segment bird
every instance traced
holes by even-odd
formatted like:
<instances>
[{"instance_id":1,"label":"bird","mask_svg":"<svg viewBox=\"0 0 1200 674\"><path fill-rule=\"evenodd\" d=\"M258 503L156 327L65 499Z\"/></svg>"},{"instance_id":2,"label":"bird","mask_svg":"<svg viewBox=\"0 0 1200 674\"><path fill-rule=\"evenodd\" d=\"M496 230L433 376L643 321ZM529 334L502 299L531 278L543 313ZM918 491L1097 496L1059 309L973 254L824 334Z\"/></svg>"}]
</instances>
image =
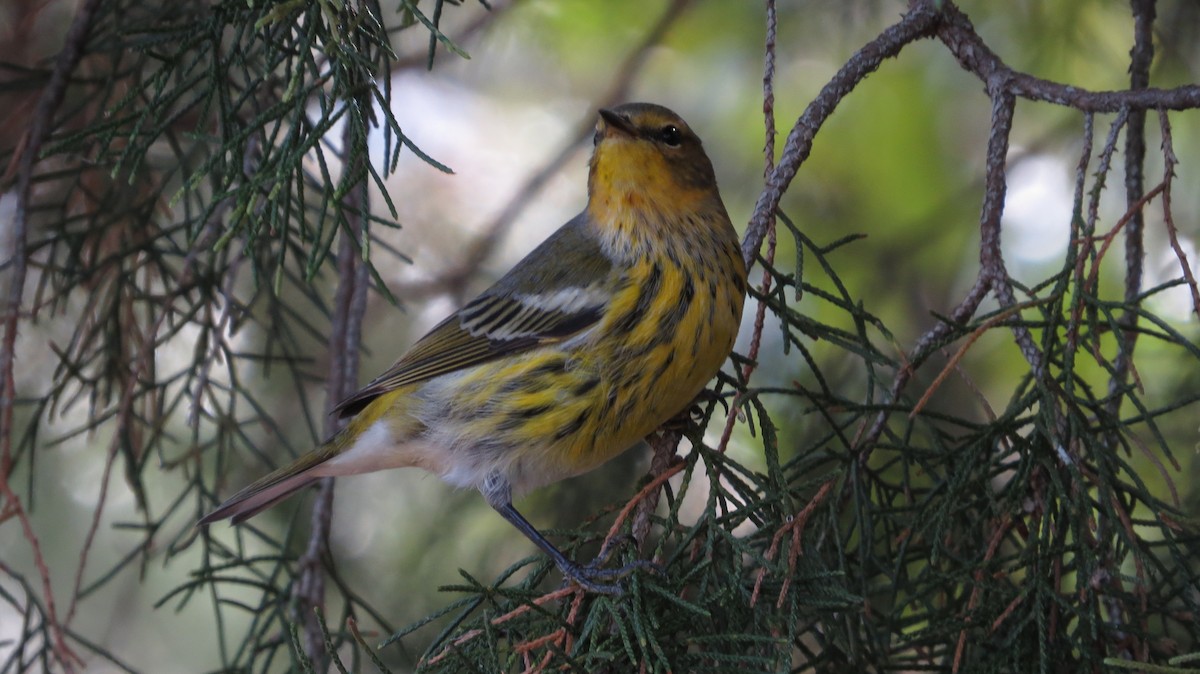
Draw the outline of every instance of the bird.
<instances>
[{"instance_id":1,"label":"bird","mask_svg":"<svg viewBox=\"0 0 1200 674\"><path fill-rule=\"evenodd\" d=\"M694 131L672 110L653 103L628 103L598 110L588 175L587 207L554 232L494 284L434 327L383 373L333 408L347 423L316 449L245 487L198 521L203 526L227 518L238 524L318 479L415 466L436 474L452 486L477 488L489 505L553 560L564 576L592 593L618 594L633 565L611 570L572 561L512 506L513 496L591 470L620 454L690 406L731 353L740 326L747 274L737 235L719 193L713 166Z\"/></svg>"}]
</instances>

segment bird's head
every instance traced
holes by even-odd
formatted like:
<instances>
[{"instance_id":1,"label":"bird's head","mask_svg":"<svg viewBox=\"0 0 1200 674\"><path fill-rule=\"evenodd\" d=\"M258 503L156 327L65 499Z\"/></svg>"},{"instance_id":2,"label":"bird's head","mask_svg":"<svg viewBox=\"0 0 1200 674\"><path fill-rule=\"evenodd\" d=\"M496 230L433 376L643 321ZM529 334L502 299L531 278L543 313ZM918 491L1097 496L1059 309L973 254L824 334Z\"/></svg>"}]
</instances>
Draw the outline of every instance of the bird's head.
<instances>
[{"instance_id":1,"label":"bird's head","mask_svg":"<svg viewBox=\"0 0 1200 674\"><path fill-rule=\"evenodd\" d=\"M665 107L647 103L629 103L600 111L594 138L595 146L589 172L589 194L593 207L606 205L598 202L610 202L607 207L653 207L679 210L714 197L719 199L714 171L699 139L682 118Z\"/></svg>"}]
</instances>

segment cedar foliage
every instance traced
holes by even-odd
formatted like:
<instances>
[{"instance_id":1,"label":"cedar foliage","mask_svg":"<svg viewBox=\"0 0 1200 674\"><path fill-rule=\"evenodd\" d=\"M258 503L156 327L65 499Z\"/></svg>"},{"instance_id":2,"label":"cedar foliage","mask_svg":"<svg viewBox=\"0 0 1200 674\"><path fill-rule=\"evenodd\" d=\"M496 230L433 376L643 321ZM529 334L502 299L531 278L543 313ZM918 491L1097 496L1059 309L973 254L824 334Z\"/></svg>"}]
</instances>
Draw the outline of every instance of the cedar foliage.
<instances>
[{"instance_id":1,"label":"cedar foliage","mask_svg":"<svg viewBox=\"0 0 1200 674\"><path fill-rule=\"evenodd\" d=\"M1195 115L1200 88L1148 89L1157 4L1133 0L1129 91L1091 92L1012 71L991 51L954 3L915 1L900 20L854 55L791 128L746 232L745 250L757 278L747 313L758 313L748 353L737 354L692 415L655 436L652 470L630 494L577 530L559 534L578 555L612 549L610 564L653 558L665 573L635 573L621 597L592 596L558 585L557 571L536 555L496 577L440 588L443 607L409 627L392 626L355 579L341 577L328 551L329 488L314 501L311 519L252 521L229 537L189 526L227 492L248 452L271 464L285 457L262 449L262 438L287 445L264 375L286 391L328 378L330 399L354 387L366 289L392 299L374 264L398 256L376 234L397 224L382 181L405 151L445 170L407 138L394 114L389 81L395 35L420 30L428 35L427 60L467 55L439 26L457 2L400 2L399 11L370 2L172 3L84 0L55 62L28 69L8 62L0 89L36 113L0 144L16 245L6 266L1 526L18 527L34 561L32 576L4 561L0 600L24 619L14 640L0 646L0 672L62 669L103 661L128 670L122 655L71 627L76 604L124 573L198 550L202 561L157 602L164 607L206 603L221 644L210 667L233 671L887 671L1194 671L1200 650L1200 540L1179 426L1194 423L1200 355L1194 336L1154 312L1153 299L1179 285L1200 301L1170 205L1177 158L1168 114ZM981 199L978 278L921 338L902 344L841 278L864 242L856 235L817 241L792 223L779 204L824 122L867 75L920 39L931 39L984 84L992 106ZM1069 246L1057 269L1030 287L1011 279L998 241L1016 100L1064 106L1077 114L1080 148ZM103 491L70 595L52 583L38 541L52 534L29 526L39 454L82 433L105 455L104 485L116 471L139 504L142 520L115 524L127 552L113 568L83 572L106 496ZM961 358L993 334L1013 345L1026 363L1001 406L948 404L937 391L965 374ZM39 321L67 321L70 339L52 345L56 366L39 391L13 391L15 332ZM1143 288L1144 232L1149 208L1157 206L1181 272L1166 283ZM755 367L773 347L806 372L789 386L756 386ZM1151 349L1189 373L1169 392L1139 378L1139 355ZM766 2L764 111L773 148L775 5ZM728 453L727 411L762 452L762 466L745 464ZM1120 179L1128 212L1114 222L1101 218L1100 197ZM184 342L192 356L183 366L165 371L153 355ZM687 1L671 3L642 48L655 43ZM329 431L301 396L300 415L313 438ZM305 355L325 343L342 357L314 364ZM370 130L382 130L383 159L366 153ZM702 494L703 513L684 514L684 497ZM1121 288L1102 281L1101 266L1119 269ZM226 626L231 614L253 618L243 631ZM795 247L794 265L775 258L781 246ZM416 634L427 647L421 655L404 648Z\"/></svg>"}]
</instances>

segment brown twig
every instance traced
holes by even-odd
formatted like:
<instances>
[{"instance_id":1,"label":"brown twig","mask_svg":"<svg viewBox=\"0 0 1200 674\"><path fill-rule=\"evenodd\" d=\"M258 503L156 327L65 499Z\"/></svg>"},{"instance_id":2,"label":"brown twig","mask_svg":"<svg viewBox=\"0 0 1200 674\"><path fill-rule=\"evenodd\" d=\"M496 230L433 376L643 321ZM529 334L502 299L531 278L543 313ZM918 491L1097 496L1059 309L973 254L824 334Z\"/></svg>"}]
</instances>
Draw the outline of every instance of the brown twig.
<instances>
[{"instance_id":1,"label":"brown twig","mask_svg":"<svg viewBox=\"0 0 1200 674\"><path fill-rule=\"evenodd\" d=\"M1135 552L1131 555L1134 566L1136 582L1133 583L1133 593L1138 599L1138 608L1127 618L1137 620L1137 626L1132 632L1139 634L1148 634L1148 597L1147 588L1149 583L1142 555ZM1116 515L1129 542L1142 540L1135 530L1127 510L1114 490L1108 490L1107 496L1110 504ZM1117 583L1121 575L1119 568L1109 568L1107 576ZM1141 640L1142 651L1139 655L1141 661L1147 661L1148 653L1148 642ZM1114 561L1102 557L1111 566ZM1113 620L1118 619L1119 614L1110 616ZM1137 638L1131 634L1130 638Z\"/></svg>"},{"instance_id":2,"label":"brown twig","mask_svg":"<svg viewBox=\"0 0 1200 674\"><path fill-rule=\"evenodd\" d=\"M905 365L896 373L889 391L889 399L894 401L899 399L901 393L910 381L916 370L917 363L924 360L951 331L955 325L963 323L973 315L987 295L988 287L983 277L979 274L972 288L960 303L950 313L951 322L939 322L919 338L905 358ZM861 449L872 447L881 435L889 416L888 410L882 410L877 414L869 427L864 424L854 438L853 447ZM865 462L869 455L869 451L860 451L860 462Z\"/></svg>"},{"instance_id":3,"label":"brown twig","mask_svg":"<svg viewBox=\"0 0 1200 674\"><path fill-rule=\"evenodd\" d=\"M89 558L100 526L102 514L106 504L111 473L123 442L129 438L138 415L133 408L139 384L144 381L152 380L155 363L155 352L159 342L159 336L171 315L169 302L150 328L141 337L141 344L136 357L131 359L129 372L124 375L116 414L117 424L108 447L100 484L100 491L80 553L75 575L73 592L64 625L69 625L73 620L77 610ZM194 279L201 251L207 250L216 238L218 232L214 221L193 243L175 280L175 288L183 289L189 287ZM136 322L131 315L127 321L131 326ZM171 299L182 297L181 292Z\"/></svg>"},{"instance_id":4,"label":"brown twig","mask_svg":"<svg viewBox=\"0 0 1200 674\"><path fill-rule=\"evenodd\" d=\"M1175 224L1171 208L1171 189L1175 176L1175 168L1178 164L1173 148L1170 124L1165 110L1160 110L1159 115L1164 161L1164 185L1162 206L1165 226L1170 244L1180 264L1182 274L1192 299L1192 312L1200 318L1200 289L1194 276L1186 254L1179 242L1178 231Z\"/></svg>"},{"instance_id":5,"label":"brown twig","mask_svg":"<svg viewBox=\"0 0 1200 674\"><path fill-rule=\"evenodd\" d=\"M568 625L573 624L583 597L586 594L582 588L572 585L541 596L508 612L489 621L491 625L498 626L524 614L536 606L570 595L575 595L571 610L568 616ZM434 665L444 659L456 648L476 638L485 632L481 629L472 629L462 634L449 644L439 653L425 662L426 665Z\"/></svg>"},{"instance_id":6,"label":"brown twig","mask_svg":"<svg viewBox=\"0 0 1200 674\"><path fill-rule=\"evenodd\" d=\"M967 633L972 621L971 611L975 609L982 593L983 567L990 563L994 557L1005 535L1010 528L1012 523L1006 515L994 530L983 560L981 567L973 573L975 583L968 601L967 611L963 618L964 627L960 632L953 661L952 672L956 674L960 669L966 644Z\"/></svg>"},{"instance_id":7,"label":"brown twig","mask_svg":"<svg viewBox=\"0 0 1200 674\"><path fill-rule=\"evenodd\" d=\"M1156 197L1163 193L1166 188L1166 181L1159 184L1130 204L1129 208L1106 234L1102 238L1102 243L1089 270L1088 276L1081 288L1095 290L1099 282L1099 270L1102 262L1115 238L1122 230L1131 226L1148 203Z\"/></svg>"},{"instance_id":8,"label":"brown twig","mask_svg":"<svg viewBox=\"0 0 1200 674\"><path fill-rule=\"evenodd\" d=\"M775 101L774 90L777 32L777 12L775 0L766 0L766 26L764 44L763 102L764 130L764 179L770 175L775 165L774 155L777 131L775 121L774 105Z\"/></svg>"},{"instance_id":9,"label":"brown twig","mask_svg":"<svg viewBox=\"0 0 1200 674\"><path fill-rule=\"evenodd\" d=\"M676 459L676 454L682 435L678 430L670 429L651 437L648 441L652 451L649 474L653 480L671 468ZM638 502L631 529L632 536L639 550L649 534L651 517L658 505L660 492L656 490L648 494Z\"/></svg>"},{"instance_id":10,"label":"brown twig","mask_svg":"<svg viewBox=\"0 0 1200 674\"><path fill-rule=\"evenodd\" d=\"M1160 458L1147 446L1142 438L1135 434L1128 434L1128 438L1131 444L1136 447L1144 457L1154 465L1171 495L1173 505L1177 511L1182 508L1182 502L1175 481ZM1183 474L1183 469L1173 455L1167 454L1172 468L1176 473Z\"/></svg>"},{"instance_id":11,"label":"brown twig","mask_svg":"<svg viewBox=\"0 0 1200 674\"><path fill-rule=\"evenodd\" d=\"M671 477L681 471L686 464L682 461L676 461L658 475L657 475L629 500L618 514L607 534L602 545L602 549L607 549L611 542L616 536L624 522L640 501L656 491Z\"/></svg>"},{"instance_id":12,"label":"brown twig","mask_svg":"<svg viewBox=\"0 0 1200 674\"><path fill-rule=\"evenodd\" d=\"M828 494L838 479L833 478L824 482L806 506L793 517L789 518L773 535L771 544L765 555L767 561L774 560L784 535L791 533L788 558L788 571L785 575L776 603L776 609L781 609L793 579L796 561L802 553L800 538L809 520L816 509ZM758 571L749 604L752 609L756 605L767 569L764 565Z\"/></svg>"},{"instance_id":13,"label":"brown twig","mask_svg":"<svg viewBox=\"0 0 1200 674\"><path fill-rule=\"evenodd\" d=\"M991 632L995 633L1003 623L1011 614L1024 600L1026 595L1017 594L1009 604L991 624Z\"/></svg>"},{"instance_id":14,"label":"brown twig","mask_svg":"<svg viewBox=\"0 0 1200 674\"><path fill-rule=\"evenodd\" d=\"M944 381L955 368L970 348L983 334L1028 308L1044 304L1048 300L1042 299L1028 301L1009 307L986 321L974 330L967 336L966 340L953 355L909 413L909 418L915 418L921 411Z\"/></svg>"},{"instance_id":15,"label":"brown twig","mask_svg":"<svg viewBox=\"0 0 1200 674\"><path fill-rule=\"evenodd\" d=\"M777 18L774 0L766 0L766 19L763 88L764 142L764 179L770 176L775 166L774 160L776 133L774 106L774 88ZM764 268L759 289L760 294L764 299L757 300L754 324L747 355L747 362L743 367L742 375L743 383L747 386L754 371L764 330L767 306L766 298L770 293L772 278L768 269ZM731 405L717 448L723 454L727 449L738 415L737 411L742 395L738 394ZM773 265L777 243L776 216L773 212L766 220L767 251L765 257L768 265Z\"/></svg>"}]
</instances>

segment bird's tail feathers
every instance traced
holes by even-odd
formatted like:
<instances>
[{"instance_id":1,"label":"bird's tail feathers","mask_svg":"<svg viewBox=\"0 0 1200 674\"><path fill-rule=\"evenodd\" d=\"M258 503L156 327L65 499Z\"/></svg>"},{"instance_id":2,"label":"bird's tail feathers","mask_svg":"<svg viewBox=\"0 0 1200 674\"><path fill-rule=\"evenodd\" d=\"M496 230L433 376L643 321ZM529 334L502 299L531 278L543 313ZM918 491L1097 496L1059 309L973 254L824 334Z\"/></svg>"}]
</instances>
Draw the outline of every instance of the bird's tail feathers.
<instances>
[{"instance_id":1,"label":"bird's tail feathers","mask_svg":"<svg viewBox=\"0 0 1200 674\"><path fill-rule=\"evenodd\" d=\"M266 509L319 479L316 469L324 463L329 456L319 452L313 452L292 464L268 475L246 487L228 499L217 508L200 519L197 525L201 526L225 519L231 519L231 524L238 524Z\"/></svg>"}]
</instances>

